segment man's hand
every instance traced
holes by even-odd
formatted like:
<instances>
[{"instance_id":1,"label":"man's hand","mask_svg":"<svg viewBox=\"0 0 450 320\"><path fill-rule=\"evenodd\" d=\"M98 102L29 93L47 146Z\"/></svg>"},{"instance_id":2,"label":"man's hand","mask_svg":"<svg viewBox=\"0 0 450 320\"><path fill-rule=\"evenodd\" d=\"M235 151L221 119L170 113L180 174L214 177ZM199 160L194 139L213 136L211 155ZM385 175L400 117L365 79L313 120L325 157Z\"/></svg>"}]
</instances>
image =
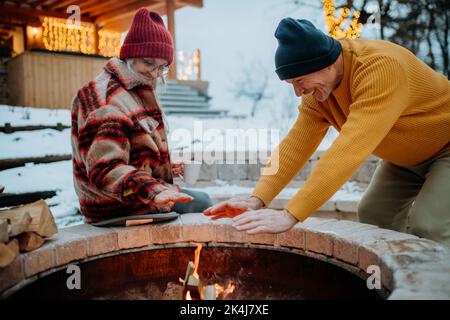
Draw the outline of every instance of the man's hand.
<instances>
[{"instance_id":1,"label":"man's hand","mask_svg":"<svg viewBox=\"0 0 450 320\"><path fill-rule=\"evenodd\" d=\"M172 162L172 175L175 177L184 176L184 163L181 161L177 161L179 162Z\"/></svg>"},{"instance_id":2,"label":"man's hand","mask_svg":"<svg viewBox=\"0 0 450 320\"><path fill-rule=\"evenodd\" d=\"M249 234L266 233L280 233L289 230L299 221L286 210L260 209L261 210L248 211L233 218L234 223L231 225L239 231L245 231Z\"/></svg>"},{"instance_id":3,"label":"man's hand","mask_svg":"<svg viewBox=\"0 0 450 320\"><path fill-rule=\"evenodd\" d=\"M251 210L257 210L263 207L263 202L259 199L255 197L244 198L242 197L234 197L229 200L218 203L211 207L207 209L203 212L205 216L210 216L212 220L216 220L222 218L231 218L236 216L246 211Z\"/></svg>"},{"instance_id":4,"label":"man's hand","mask_svg":"<svg viewBox=\"0 0 450 320\"><path fill-rule=\"evenodd\" d=\"M193 200L194 199L190 196L184 193L179 192L172 190L166 190L159 193L155 196L153 201L155 205L161 206L168 205L172 205L176 202L189 202Z\"/></svg>"}]
</instances>

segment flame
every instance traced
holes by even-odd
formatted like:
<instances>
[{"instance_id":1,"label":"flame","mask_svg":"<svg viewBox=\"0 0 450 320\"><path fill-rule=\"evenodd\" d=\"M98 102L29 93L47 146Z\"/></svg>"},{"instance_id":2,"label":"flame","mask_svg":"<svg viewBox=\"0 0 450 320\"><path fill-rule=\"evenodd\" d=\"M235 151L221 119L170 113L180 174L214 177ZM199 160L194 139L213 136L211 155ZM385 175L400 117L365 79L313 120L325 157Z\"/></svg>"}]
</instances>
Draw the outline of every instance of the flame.
<instances>
[{"instance_id":1,"label":"flame","mask_svg":"<svg viewBox=\"0 0 450 320\"><path fill-rule=\"evenodd\" d=\"M197 271L198 269L200 257L200 253L202 248L202 244L198 244L196 249L195 251L194 268L193 276L199 279L199 275Z\"/></svg>"},{"instance_id":2,"label":"flame","mask_svg":"<svg viewBox=\"0 0 450 320\"><path fill-rule=\"evenodd\" d=\"M225 297L232 293L235 289L236 287L233 283L229 283L226 289L220 285L216 283L214 286L215 286L216 290L216 296L218 296L221 294L223 294L223 297Z\"/></svg>"},{"instance_id":3,"label":"flame","mask_svg":"<svg viewBox=\"0 0 450 320\"><path fill-rule=\"evenodd\" d=\"M190 291L187 291L186 295L185 300L192 300L192 298L190 294Z\"/></svg>"}]
</instances>

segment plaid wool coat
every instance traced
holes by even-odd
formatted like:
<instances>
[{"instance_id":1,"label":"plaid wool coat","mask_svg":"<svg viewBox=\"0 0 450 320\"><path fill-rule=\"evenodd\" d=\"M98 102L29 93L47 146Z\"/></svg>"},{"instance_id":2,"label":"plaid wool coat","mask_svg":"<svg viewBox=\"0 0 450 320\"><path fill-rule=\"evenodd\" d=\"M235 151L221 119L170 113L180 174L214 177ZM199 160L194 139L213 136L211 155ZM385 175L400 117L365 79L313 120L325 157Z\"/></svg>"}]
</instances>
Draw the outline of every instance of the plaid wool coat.
<instances>
[{"instance_id":1,"label":"plaid wool coat","mask_svg":"<svg viewBox=\"0 0 450 320\"><path fill-rule=\"evenodd\" d=\"M128 69L125 62L117 58L111 58L101 73L92 81L79 90L72 103L72 125L71 138L73 157L73 169L75 190L79 199L81 212L87 221L95 221L122 216L150 213L167 212L171 210L172 206L156 206L153 202L154 196L164 190L170 189L179 190L178 186L174 185L167 139L162 112L151 85L143 82Z\"/></svg>"}]
</instances>

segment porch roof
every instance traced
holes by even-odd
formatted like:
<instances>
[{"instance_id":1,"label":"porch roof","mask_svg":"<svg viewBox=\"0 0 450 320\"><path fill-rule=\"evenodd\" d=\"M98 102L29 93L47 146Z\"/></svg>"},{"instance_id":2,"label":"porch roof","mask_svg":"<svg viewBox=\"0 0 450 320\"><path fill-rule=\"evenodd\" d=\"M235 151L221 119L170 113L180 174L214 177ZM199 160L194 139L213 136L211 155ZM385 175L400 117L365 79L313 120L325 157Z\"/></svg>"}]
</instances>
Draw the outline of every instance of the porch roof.
<instances>
[{"instance_id":1,"label":"porch roof","mask_svg":"<svg viewBox=\"0 0 450 320\"><path fill-rule=\"evenodd\" d=\"M128 29L135 11L141 7L146 7L162 15L166 15L170 11L176 10L187 6L191 6L200 8L203 7L203 0L106 0L102 1L94 0L9 0L5 1L0 1L0 30L11 25L22 25L39 26L41 23L38 17L43 16L66 18L73 12L65 12L72 5L80 6L81 21L94 23L99 28L103 28L123 32Z\"/></svg>"}]
</instances>

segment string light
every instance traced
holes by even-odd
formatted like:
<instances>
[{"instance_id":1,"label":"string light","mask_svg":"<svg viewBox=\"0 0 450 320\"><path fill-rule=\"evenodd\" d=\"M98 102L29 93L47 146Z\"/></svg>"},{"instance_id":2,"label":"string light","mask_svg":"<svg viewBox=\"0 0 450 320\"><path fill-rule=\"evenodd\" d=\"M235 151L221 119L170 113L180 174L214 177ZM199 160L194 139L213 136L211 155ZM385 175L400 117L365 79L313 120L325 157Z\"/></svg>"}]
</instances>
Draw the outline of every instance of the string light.
<instances>
[{"instance_id":1,"label":"string light","mask_svg":"<svg viewBox=\"0 0 450 320\"><path fill-rule=\"evenodd\" d=\"M101 30L98 32L99 38L99 47L98 47L100 55L110 57L114 56L118 56L120 52L120 44L122 33L113 31L105 30Z\"/></svg>"},{"instance_id":2,"label":"string light","mask_svg":"<svg viewBox=\"0 0 450 320\"><path fill-rule=\"evenodd\" d=\"M185 80L192 79L194 75L199 79L200 67L200 53L198 49L193 52L186 58L185 52L181 51L181 50L177 52L177 79L181 80Z\"/></svg>"},{"instance_id":3,"label":"string light","mask_svg":"<svg viewBox=\"0 0 450 320\"><path fill-rule=\"evenodd\" d=\"M91 23L82 22L78 25L67 23L66 19L50 17L43 17L42 21L43 33L42 40L46 49L50 51L63 51L80 52L86 54L95 54L95 29L93 24ZM100 30L98 33L99 40L98 49L99 54L107 57L116 56L119 54L121 37L123 33L107 30Z\"/></svg>"},{"instance_id":4,"label":"string light","mask_svg":"<svg viewBox=\"0 0 450 320\"><path fill-rule=\"evenodd\" d=\"M348 38L359 38L362 28L362 23L359 22L360 12L356 11L354 12L352 22L347 28L343 29L343 25L344 23L350 15L350 9L346 7L342 9L339 17L335 19L335 7L334 0L323 0L323 11L325 16L327 28L328 33L333 37L337 39Z\"/></svg>"},{"instance_id":5,"label":"string light","mask_svg":"<svg viewBox=\"0 0 450 320\"><path fill-rule=\"evenodd\" d=\"M42 21L43 33L43 42L46 49L50 51L66 51L79 52L87 54L95 54L95 48L89 39L89 37L94 37L94 28L92 24L85 23L81 22L79 26L67 23L66 19L50 17L44 17Z\"/></svg>"}]
</instances>

